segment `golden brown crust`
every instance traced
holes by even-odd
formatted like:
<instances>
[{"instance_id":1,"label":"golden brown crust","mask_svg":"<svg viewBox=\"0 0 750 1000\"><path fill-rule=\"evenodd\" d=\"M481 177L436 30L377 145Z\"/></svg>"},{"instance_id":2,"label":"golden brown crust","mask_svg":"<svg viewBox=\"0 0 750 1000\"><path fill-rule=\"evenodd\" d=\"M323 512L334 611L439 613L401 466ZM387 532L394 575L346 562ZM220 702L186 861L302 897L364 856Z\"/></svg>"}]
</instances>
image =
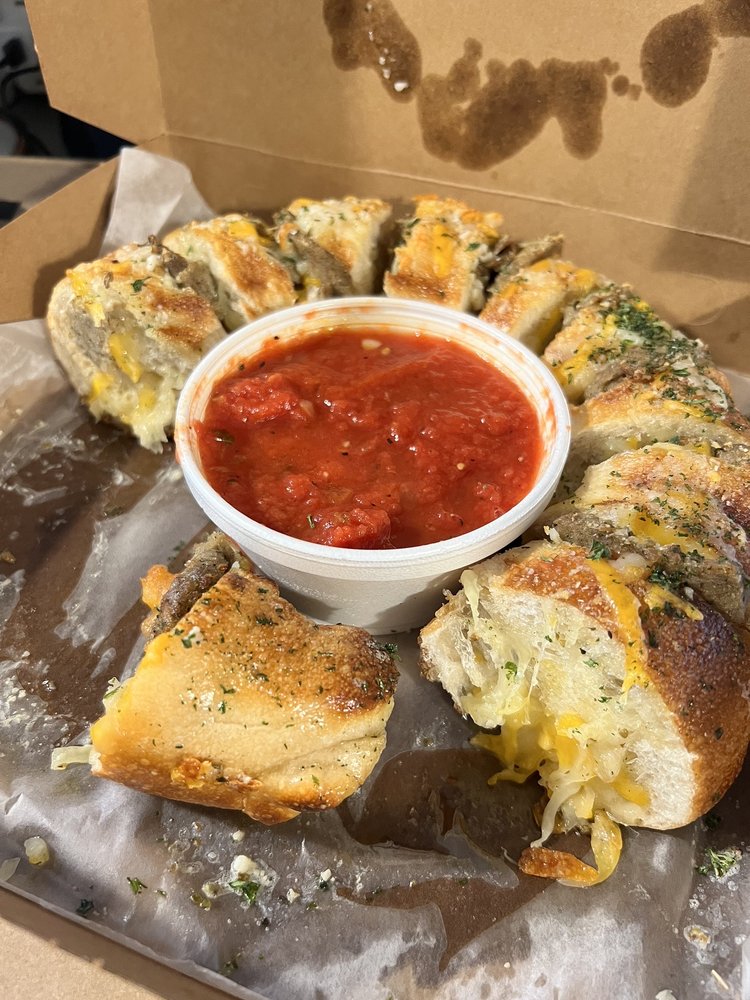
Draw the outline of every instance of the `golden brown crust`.
<instances>
[{"instance_id":1,"label":"golden brown crust","mask_svg":"<svg viewBox=\"0 0 750 1000\"><path fill-rule=\"evenodd\" d=\"M531 847L524 849L519 857L518 864L519 869L525 874L539 877L559 879L578 880L583 884L587 884L592 874L592 868L570 853L543 847Z\"/></svg>"},{"instance_id":2,"label":"golden brown crust","mask_svg":"<svg viewBox=\"0 0 750 1000\"><path fill-rule=\"evenodd\" d=\"M750 526L747 479L741 470L697 448L661 443L621 453L587 471L581 486L569 500L546 509L537 525L535 537L542 537L542 525L554 530L562 540L589 550L594 545L606 549L613 558L629 553L638 555L674 582L688 583L731 620L742 624L748 609L748 594L745 579L750 577L750 549L746 533Z\"/></svg>"},{"instance_id":3,"label":"golden brown crust","mask_svg":"<svg viewBox=\"0 0 750 1000\"><path fill-rule=\"evenodd\" d=\"M153 611L157 609L165 593L175 578L174 574L165 566L160 563L151 567L141 580L142 596L143 602Z\"/></svg>"},{"instance_id":4,"label":"golden brown crust","mask_svg":"<svg viewBox=\"0 0 750 1000\"><path fill-rule=\"evenodd\" d=\"M340 267L339 282L346 277L350 287L360 293L371 293L372 288L353 285L353 272L363 270L363 255L370 256L377 249L371 245L391 212L391 205L379 199L361 199L350 195L338 200L331 199L320 201L304 198L297 199L277 215L276 238L283 252L293 255L298 252L305 258L313 276L326 284L325 266L321 271L312 252L312 243L331 258Z\"/></svg>"},{"instance_id":5,"label":"golden brown crust","mask_svg":"<svg viewBox=\"0 0 750 1000\"><path fill-rule=\"evenodd\" d=\"M694 755L695 790L690 821L706 812L726 791L739 773L750 739L750 707L746 696L750 686L750 649L743 633L731 626L715 608L694 594L689 603L700 614L693 619L684 613L679 595L671 604L665 591L654 608L647 598L651 585L645 579L626 584L640 605L639 613L648 657L643 664L643 676L660 694L687 749ZM634 638L623 628L616 609L604 591L585 552L576 546L541 543L512 550L505 558L512 561L500 578L502 587L548 597L577 608L627 644Z\"/></svg>"},{"instance_id":6,"label":"golden brown crust","mask_svg":"<svg viewBox=\"0 0 750 1000\"><path fill-rule=\"evenodd\" d=\"M290 272L272 251L274 247L260 222L238 213L232 213L204 222L192 222L164 236L165 244L190 260L199 260L209 269L219 290L218 310L224 324L233 329L240 322L295 303L296 297Z\"/></svg>"},{"instance_id":7,"label":"golden brown crust","mask_svg":"<svg viewBox=\"0 0 750 1000\"><path fill-rule=\"evenodd\" d=\"M687 338L660 319L650 307L627 287L611 285L595 290L570 313L564 326L544 352L544 359L551 368L570 402L576 403L599 392L616 379L633 375L646 381L665 375L679 390L687 386L692 390L703 388L706 379L714 380L718 389L726 390L725 379L711 367L705 347L701 342Z\"/></svg>"},{"instance_id":8,"label":"golden brown crust","mask_svg":"<svg viewBox=\"0 0 750 1000\"><path fill-rule=\"evenodd\" d=\"M217 615L229 649L223 654L229 663L237 658L248 682L276 701L324 702L330 710L343 713L369 710L393 694L398 673L389 655L382 653L365 630L341 625L318 625L303 616L280 596L276 585L263 578L232 569L210 592L211 610L199 605L188 619L202 629L215 628ZM255 672L255 664L268 664L276 669L266 681ZM249 648L252 652L252 665L247 675ZM272 662L283 653L283 661Z\"/></svg>"},{"instance_id":9,"label":"golden brown crust","mask_svg":"<svg viewBox=\"0 0 750 1000\"><path fill-rule=\"evenodd\" d=\"M102 259L72 267L53 290L46 317L53 349L76 390L97 419L110 419L129 429L144 447L159 451L173 425L177 395L200 357L224 337L224 330L213 310L213 284L199 264L190 265L155 242L125 245Z\"/></svg>"},{"instance_id":10,"label":"golden brown crust","mask_svg":"<svg viewBox=\"0 0 750 1000\"><path fill-rule=\"evenodd\" d=\"M189 612L172 628L150 641L134 676L106 702L107 713L92 726L91 739L99 758L93 772L147 792L198 804L238 809L265 823L282 822L303 809L325 809L337 805L363 782L385 745L384 726L391 709L397 671L391 656L362 629L315 625L280 597L276 585L236 565L196 600ZM161 573L148 595L168 581Z\"/></svg>"},{"instance_id":11,"label":"golden brown crust","mask_svg":"<svg viewBox=\"0 0 750 1000\"><path fill-rule=\"evenodd\" d=\"M482 261L500 237L501 216L496 213L481 213L454 199L437 199L433 195L415 199L415 218L404 225L405 243L396 249L392 269L385 277L384 289L387 296L425 300L460 309L483 304L474 302L476 295L475 285Z\"/></svg>"},{"instance_id":12,"label":"golden brown crust","mask_svg":"<svg viewBox=\"0 0 750 1000\"><path fill-rule=\"evenodd\" d=\"M199 355L208 337L215 336L216 326L216 317L209 303L192 292L182 292L175 294L167 291L163 285L149 282L141 293L144 297L143 306L147 314L166 313L169 317L167 323L159 328L159 335L171 344Z\"/></svg>"},{"instance_id":13,"label":"golden brown crust","mask_svg":"<svg viewBox=\"0 0 750 1000\"><path fill-rule=\"evenodd\" d=\"M103 329L103 336L110 331L110 313L126 310L152 339L162 339L187 352L197 360L204 348L213 344L222 333L210 302L188 286L182 286L167 270L158 245L132 244L114 251L101 259L80 264L66 272L65 282L69 284L75 306L91 316L95 325Z\"/></svg>"},{"instance_id":14,"label":"golden brown crust","mask_svg":"<svg viewBox=\"0 0 750 1000\"><path fill-rule=\"evenodd\" d=\"M204 236L213 245L215 254L222 257L224 264L238 291L249 300L254 303L269 296L275 299L284 300L278 304L292 304L296 298L290 276L283 264L276 260L259 244L235 241L223 234L211 233Z\"/></svg>"},{"instance_id":15,"label":"golden brown crust","mask_svg":"<svg viewBox=\"0 0 750 1000\"><path fill-rule=\"evenodd\" d=\"M719 393L707 395L693 390L665 374L648 380L632 375L618 381L604 391L587 400L582 406L574 408L580 428L604 425L610 420L631 422L634 437L644 436L648 443L661 438L654 437L654 422L663 414L665 421L685 420L681 435L687 440L706 440L717 435L738 439L738 443L750 444L750 421L730 404L725 407L718 405ZM722 394L726 395L720 380L713 378ZM640 430L645 418L646 430ZM672 426L666 425L665 434Z\"/></svg>"},{"instance_id":16,"label":"golden brown crust","mask_svg":"<svg viewBox=\"0 0 750 1000\"><path fill-rule=\"evenodd\" d=\"M674 380L661 377L648 381L626 376L578 406L571 407L572 440L570 452L555 499L563 499L578 487L588 466L605 460L617 453L659 442L665 442L702 447L734 466L747 468L750 464L750 422L735 408L718 381L715 392L708 394L696 392Z\"/></svg>"},{"instance_id":17,"label":"golden brown crust","mask_svg":"<svg viewBox=\"0 0 750 1000\"><path fill-rule=\"evenodd\" d=\"M562 325L564 309L582 297L595 285L597 277L593 271L578 268L566 261L545 258L499 279L479 317L527 344L539 354Z\"/></svg>"},{"instance_id":18,"label":"golden brown crust","mask_svg":"<svg viewBox=\"0 0 750 1000\"><path fill-rule=\"evenodd\" d=\"M700 450L666 442L655 444L617 455L607 463L591 469L582 487L584 492L595 479L601 500L619 500L640 499L641 490L645 496L657 494L668 500L671 494L684 492L688 495L697 490L712 497L733 520L745 529L750 528L750 494L747 489L746 477L742 471ZM606 486L601 486L601 480L606 475Z\"/></svg>"},{"instance_id":19,"label":"golden brown crust","mask_svg":"<svg viewBox=\"0 0 750 1000\"><path fill-rule=\"evenodd\" d=\"M388 274L385 279L386 294L393 297L417 300L449 305L460 303L463 297L465 285L465 278L463 273L452 272L447 278L438 278L433 272L431 263L425 263L427 253L425 249L415 253L411 270Z\"/></svg>"},{"instance_id":20,"label":"golden brown crust","mask_svg":"<svg viewBox=\"0 0 750 1000\"><path fill-rule=\"evenodd\" d=\"M508 588L550 597L570 605L593 618L606 629L614 633L620 632L620 625L615 609L604 593L586 558L586 552L570 544L558 549L548 544L537 554L529 555L527 546L511 551L508 555L513 561L502 578L502 585Z\"/></svg>"},{"instance_id":21,"label":"golden brown crust","mask_svg":"<svg viewBox=\"0 0 750 1000\"><path fill-rule=\"evenodd\" d=\"M648 670L652 682L673 714L676 725L687 748L696 755L693 767L696 789L693 804L693 819L703 814L720 799L738 775L746 752L750 735L750 718L747 693L750 682L750 650L741 633L734 629L710 604L695 596L692 602L702 614L702 620L693 620L661 609L651 610L642 602L641 621L649 642ZM642 593L643 585L633 585L634 594Z\"/></svg>"}]
</instances>

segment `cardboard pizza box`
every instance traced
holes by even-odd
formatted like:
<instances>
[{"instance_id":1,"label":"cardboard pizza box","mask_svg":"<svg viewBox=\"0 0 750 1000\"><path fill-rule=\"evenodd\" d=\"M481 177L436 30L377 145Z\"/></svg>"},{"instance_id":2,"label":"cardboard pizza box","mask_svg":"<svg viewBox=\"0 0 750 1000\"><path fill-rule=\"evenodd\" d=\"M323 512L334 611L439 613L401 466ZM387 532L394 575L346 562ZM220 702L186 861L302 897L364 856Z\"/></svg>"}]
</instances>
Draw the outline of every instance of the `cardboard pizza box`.
<instances>
[{"instance_id":1,"label":"cardboard pizza box","mask_svg":"<svg viewBox=\"0 0 750 1000\"><path fill-rule=\"evenodd\" d=\"M436 4L420 0L325 0L321 2L225 0L26 0L50 102L70 114L188 165L202 194L217 212L232 209L272 210L297 196L373 195L402 201L430 189L504 212L510 233L528 237L556 230L566 234L565 256L636 287L667 319L706 342L719 365L750 374L750 77L748 5L742 0L648 0L606 5L589 0L566 6L552 0ZM118 162L113 160L86 173L0 230L0 323L43 316L50 290L68 266L97 255L108 214ZM155 983L133 966L133 978Z\"/></svg>"}]
</instances>

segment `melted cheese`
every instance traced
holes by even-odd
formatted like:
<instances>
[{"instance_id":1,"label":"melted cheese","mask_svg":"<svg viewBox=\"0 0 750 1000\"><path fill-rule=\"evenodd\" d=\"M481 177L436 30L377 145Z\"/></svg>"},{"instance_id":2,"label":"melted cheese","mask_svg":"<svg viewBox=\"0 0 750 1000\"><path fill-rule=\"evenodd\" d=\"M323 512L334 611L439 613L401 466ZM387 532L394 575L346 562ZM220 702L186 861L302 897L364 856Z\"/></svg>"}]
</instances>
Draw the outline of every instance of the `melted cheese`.
<instances>
[{"instance_id":1,"label":"melted cheese","mask_svg":"<svg viewBox=\"0 0 750 1000\"><path fill-rule=\"evenodd\" d=\"M655 520L645 513L635 511L629 516L627 525L636 537L650 540L661 546L677 546L684 553L697 551L701 555L714 556L713 550L703 544L695 537L670 526L660 519Z\"/></svg>"},{"instance_id":2,"label":"melted cheese","mask_svg":"<svg viewBox=\"0 0 750 1000\"><path fill-rule=\"evenodd\" d=\"M584 785L578 792L573 795L569 801L575 816L580 820L589 820L593 818L596 799L596 795L595 791L591 785Z\"/></svg>"},{"instance_id":3,"label":"melted cheese","mask_svg":"<svg viewBox=\"0 0 750 1000\"><path fill-rule=\"evenodd\" d=\"M591 884L608 876L617 864L621 842L616 824L602 810L611 809L621 818L638 822L651 801L648 790L639 782L636 759L629 756L627 733L622 734L622 711L627 705L626 689L633 683L642 683L646 654L639 613L641 604L628 585L642 582L650 570L644 560L619 561L613 566L602 560L586 560L605 598L612 602L626 654L626 681L620 694L609 694L594 673L588 702L578 697L561 700L558 686L541 686L546 670L560 668L554 647L533 647L528 656L504 644L502 632L495 634L495 626L483 616L481 588L475 571L465 570L461 580L472 618L471 635L482 684L461 695L461 708L481 723L483 717L500 723L500 732L478 734L471 742L491 752L500 761L501 769L488 780L491 785L503 780L521 784L536 773L549 798L541 817L541 835L531 849L538 848L553 833L591 824L597 868L589 868L575 884ZM511 658L518 668L512 672L498 667L496 680L487 680L487 659L481 655L483 646L493 651L492 663L501 664ZM587 671L596 669L585 650L580 650Z\"/></svg>"},{"instance_id":4,"label":"melted cheese","mask_svg":"<svg viewBox=\"0 0 750 1000\"><path fill-rule=\"evenodd\" d=\"M647 659L647 648L639 614L640 602L626 584L626 579L639 579L644 575L642 567L634 567L632 571L616 571L607 560L590 560L586 562L594 573L601 588L614 609L625 652L625 675L622 689L624 693L635 685L646 687L648 682L645 666Z\"/></svg>"},{"instance_id":5,"label":"melted cheese","mask_svg":"<svg viewBox=\"0 0 750 1000\"><path fill-rule=\"evenodd\" d=\"M137 383L143 375L144 367L139 358L139 346L137 334L130 332L112 333L109 339L109 347L110 353L117 366L133 383Z\"/></svg>"},{"instance_id":6,"label":"melted cheese","mask_svg":"<svg viewBox=\"0 0 750 1000\"><path fill-rule=\"evenodd\" d=\"M259 241L259 235L256 226L250 220L243 218L238 218L226 221L224 229L227 235L234 239L249 239L255 241Z\"/></svg>"},{"instance_id":7,"label":"melted cheese","mask_svg":"<svg viewBox=\"0 0 750 1000\"><path fill-rule=\"evenodd\" d=\"M136 414L142 417L156 405L157 399L157 388L150 386L142 386L138 392L137 401L135 409L132 413L130 419L133 419Z\"/></svg>"},{"instance_id":8,"label":"melted cheese","mask_svg":"<svg viewBox=\"0 0 750 1000\"><path fill-rule=\"evenodd\" d=\"M142 594L142 600L152 611L158 608L166 592L176 577L165 566L158 564L149 569L145 577L141 578Z\"/></svg>"},{"instance_id":9,"label":"melted cheese","mask_svg":"<svg viewBox=\"0 0 750 1000\"><path fill-rule=\"evenodd\" d=\"M568 828L571 820L575 826L601 816L597 830L596 818L592 830L592 842L598 870L590 869L570 884L594 884L610 875L619 861L621 842L618 826L604 813L597 799L597 790L607 786L627 802L646 808L650 801L648 791L636 782L624 763L613 776L596 759L588 744L606 753L599 740L590 740L582 729L585 723L579 715L567 712L555 720L546 714L536 696L530 696L524 709L505 719L499 734L479 734L471 742L489 751L505 766L488 780L491 785L503 780L520 784L541 768L549 798L542 817L542 836L532 847L539 847L553 832ZM566 822L559 826L561 810Z\"/></svg>"},{"instance_id":10,"label":"melted cheese","mask_svg":"<svg viewBox=\"0 0 750 1000\"><path fill-rule=\"evenodd\" d=\"M537 275L554 277L557 283L563 284L577 299L589 292L595 287L597 279L595 273L589 269L579 268L567 261L545 258L524 268L521 273Z\"/></svg>"},{"instance_id":11,"label":"melted cheese","mask_svg":"<svg viewBox=\"0 0 750 1000\"><path fill-rule=\"evenodd\" d=\"M556 262L556 271L564 277L569 288L578 298L593 290L597 283L597 276L594 271L584 268L577 268L567 262Z\"/></svg>"},{"instance_id":12,"label":"melted cheese","mask_svg":"<svg viewBox=\"0 0 750 1000\"><path fill-rule=\"evenodd\" d=\"M494 754L505 765L502 771L490 777L490 783L494 784L500 781L511 781L517 783L523 783L538 770L543 762L555 748L555 728L551 720L546 720L534 698L525 708L512 715L506 716L499 734L487 735L481 734L474 738L473 742Z\"/></svg>"},{"instance_id":13,"label":"melted cheese","mask_svg":"<svg viewBox=\"0 0 750 1000\"><path fill-rule=\"evenodd\" d=\"M651 610L661 609L668 604L675 608L691 620L698 621L703 620L703 615L699 610L683 598L656 584L650 584L644 596L644 601Z\"/></svg>"},{"instance_id":14,"label":"melted cheese","mask_svg":"<svg viewBox=\"0 0 750 1000\"><path fill-rule=\"evenodd\" d=\"M591 844L596 865L596 869L585 865L589 872L582 871L572 878L559 878L561 884L574 887L590 886L601 883L611 875L617 866L622 850L622 837L619 826L601 809L596 813L591 831Z\"/></svg>"},{"instance_id":15,"label":"melted cheese","mask_svg":"<svg viewBox=\"0 0 750 1000\"><path fill-rule=\"evenodd\" d=\"M213 773L213 766L210 761L206 760L199 763L191 759L182 762L170 771L170 779L174 784L183 786L189 789L201 789L206 783L207 777Z\"/></svg>"},{"instance_id":16,"label":"melted cheese","mask_svg":"<svg viewBox=\"0 0 750 1000\"><path fill-rule=\"evenodd\" d=\"M322 282L306 273L302 275L302 289L298 296L299 301L317 301L321 296Z\"/></svg>"},{"instance_id":17,"label":"melted cheese","mask_svg":"<svg viewBox=\"0 0 750 1000\"><path fill-rule=\"evenodd\" d=\"M98 372L93 376L87 399L89 405L96 403L100 397L106 393L107 389L111 387L113 380L112 376L103 372Z\"/></svg>"},{"instance_id":18,"label":"melted cheese","mask_svg":"<svg viewBox=\"0 0 750 1000\"><path fill-rule=\"evenodd\" d=\"M685 386L681 398L673 399L663 394L665 390L672 392L674 387L667 376L657 375L643 395L659 402L668 411L684 417L691 416L703 424L715 422L721 415L715 411L725 411L730 407L730 402L723 388L698 371L695 378L685 380ZM697 406L688 400L696 395L699 401Z\"/></svg>"},{"instance_id":19,"label":"melted cheese","mask_svg":"<svg viewBox=\"0 0 750 1000\"><path fill-rule=\"evenodd\" d=\"M67 275L74 293L77 297L84 298L90 294L91 290L90 282L79 272L73 270L69 270Z\"/></svg>"},{"instance_id":20,"label":"melted cheese","mask_svg":"<svg viewBox=\"0 0 750 1000\"><path fill-rule=\"evenodd\" d=\"M117 716L122 712L132 712L136 707L131 705L134 697L131 677L118 687L113 695L105 700L105 713L91 726L90 735L91 742L99 754L107 754L119 740ZM173 638L169 633L161 633L146 645L143 658L138 668L140 672L146 669L158 670L164 664L164 657Z\"/></svg>"},{"instance_id":21,"label":"melted cheese","mask_svg":"<svg viewBox=\"0 0 750 1000\"><path fill-rule=\"evenodd\" d=\"M608 775L605 768L599 766L589 743L596 747L602 740L592 741L584 730L585 722L580 716L567 713L555 720L546 713L535 696L531 695L525 708L505 718L499 734L478 734L471 743L490 751L505 767L490 778L490 785L501 781L524 782L545 764L545 773L551 776L548 787L551 794L559 784L575 782L577 788L584 788L588 782L600 781L611 786L626 800L643 806L649 802L648 793L629 775L624 764L614 775ZM594 790L590 789L580 798L587 803L585 813L575 812L579 819L589 818L594 804Z\"/></svg>"},{"instance_id":22,"label":"melted cheese","mask_svg":"<svg viewBox=\"0 0 750 1000\"><path fill-rule=\"evenodd\" d=\"M147 449L157 447L164 439L164 428L170 426L174 417L175 391L164 383L163 379L155 373L144 372L136 386L122 377L115 378L108 373L99 372L93 377L87 400L94 415L99 417L106 413L129 426Z\"/></svg>"},{"instance_id":23,"label":"melted cheese","mask_svg":"<svg viewBox=\"0 0 750 1000\"><path fill-rule=\"evenodd\" d=\"M584 724L585 720L580 715L573 713L564 713L559 720L559 727L563 730L570 730L578 728Z\"/></svg>"},{"instance_id":24,"label":"melted cheese","mask_svg":"<svg viewBox=\"0 0 750 1000\"><path fill-rule=\"evenodd\" d=\"M446 278L450 274L455 253L456 237L447 230L443 224L436 224L432 226L431 241L431 253L434 264L434 273L439 278Z\"/></svg>"},{"instance_id":25,"label":"melted cheese","mask_svg":"<svg viewBox=\"0 0 750 1000\"><path fill-rule=\"evenodd\" d=\"M527 344L540 353L562 324L564 308L571 302L579 298L591 289L595 283L594 272L576 268L567 262L545 258L525 268L509 279L493 294L482 316L494 325Z\"/></svg>"},{"instance_id":26,"label":"melted cheese","mask_svg":"<svg viewBox=\"0 0 750 1000\"><path fill-rule=\"evenodd\" d=\"M603 322L599 320L596 327L586 337L570 358L560 364L553 367L553 371L559 383L564 387L569 386L583 374L590 361L591 356L596 349L609 347L615 338L615 320L613 316L608 316ZM582 311L575 325L582 325L585 329L589 324L590 320L586 313Z\"/></svg>"},{"instance_id":27,"label":"melted cheese","mask_svg":"<svg viewBox=\"0 0 750 1000\"><path fill-rule=\"evenodd\" d=\"M73 270L66 272L72 289L76 297L81 300L81 304L97 327L101 326L105 319L105 311L102 303L94 297L94 292L90 281L79 272Z\"/></svg>"},{"instance_id":28,"label":"melted cheese","mask_svg":"<svg viewBox=\"0 0 750 1000\"><path fill-rule=\"evenodd\" d=\"M650 803L650 797L647 791L623 772L619 773L612 783L612 788L623 798L644 808L648 807Z\"/></svg>"}]
</instances>

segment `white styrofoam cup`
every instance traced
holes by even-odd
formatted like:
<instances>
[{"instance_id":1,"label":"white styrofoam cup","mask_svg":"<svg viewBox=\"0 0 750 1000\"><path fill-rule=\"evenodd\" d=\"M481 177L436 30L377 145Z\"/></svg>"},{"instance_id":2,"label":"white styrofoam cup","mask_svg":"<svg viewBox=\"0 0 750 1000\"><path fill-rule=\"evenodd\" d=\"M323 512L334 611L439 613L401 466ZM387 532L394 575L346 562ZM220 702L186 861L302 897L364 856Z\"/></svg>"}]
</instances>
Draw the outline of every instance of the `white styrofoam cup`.
<instances>
[{"instance_id":1,"label":"white styrofoam cup","mask_svg":"<svg viewBox=\"0 0 750 1000\"><path fill-rule=\"evenodd\" d=\"M424 626L441 602L443 589L455 587L462 569L494 553L517 538L543 511L558 484L570 443L570 412L562 391L544 363L521 344L475 317L439 306L383 297L337 298L300 305L264 316L228 336L199 363L184 387L178 403L175 426L177 453L189 490L211 520L238 543L263 573L275 580L300 610L324 622L339 622L362 626L379 635ZM413 335L421 333L462 344L514 380L532 404L537 415L542 441L542 456L535 480L528 494L511 510L480 528L445 541L401 549L373 550L336 548L297 539L264 526L236 510L209 485L202 472L195 424L202 418L215 383L242 361L255 357L270 345L332 330L340 328L373 335L373 330Z\"/></svg>"}]
</instances>

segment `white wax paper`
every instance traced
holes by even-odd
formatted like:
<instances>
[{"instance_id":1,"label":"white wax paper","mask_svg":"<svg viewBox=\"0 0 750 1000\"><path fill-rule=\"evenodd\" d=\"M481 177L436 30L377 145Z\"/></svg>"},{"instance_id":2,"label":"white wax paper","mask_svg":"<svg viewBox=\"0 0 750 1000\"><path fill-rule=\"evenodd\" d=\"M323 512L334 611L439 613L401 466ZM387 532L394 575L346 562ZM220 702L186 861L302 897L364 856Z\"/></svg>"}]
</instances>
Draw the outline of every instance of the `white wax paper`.
<instances>
[{"instance_id":1,"label":"white wax paper","mask_svg":"<svg viewBox=\"0 0 750 1000\"><path fill-rule=\"evenodd\" d=\"M468 745L474 729L456 715L443 691L418 676L414 635L399 637L402 673L383 757L363 789L335 812L307 815L275 828L265 828L241 815L159 800L92 777L86 766L49 771L50 750L67 742L84 742L110 676L127 676L140 656L138 580L150 563L167 562L206 525L168 451L160 458L143 451L119 431L92 423L54 363L41 320L0 327L0 719L0 859L22 858L9 887L80 921L74 910L87 899L89 925L179 969L245 998L461 998L650 998L667 989L679 1000L707 996L750 998L747 939L750 922L750 867L746 856L747 770L717 808L722 825L709 831L702 822L674 833L626 830L623 857L615 875L600 887L581 891L518 875L513 860L536 834L528 808L539 795L535 787L486 786L493 761ZM183 165L139 151L124 152L105 249L210 214ZM254 905L229 892L211 900L209 910L196 905L206 883L226 880L233 858L242 853L257 863L262 888ZM738 868L720 881L694 874L707 845L740 851ZM51 850L51 863L36 869L24 858L23 841L31 835L43 836ZM750 404L750 379L734 378L741 405ZM583 854L586 841L572 836L569 846ZM127 877L139 879L145 887L134 895Z\"/></svg>"}]
</instances>

